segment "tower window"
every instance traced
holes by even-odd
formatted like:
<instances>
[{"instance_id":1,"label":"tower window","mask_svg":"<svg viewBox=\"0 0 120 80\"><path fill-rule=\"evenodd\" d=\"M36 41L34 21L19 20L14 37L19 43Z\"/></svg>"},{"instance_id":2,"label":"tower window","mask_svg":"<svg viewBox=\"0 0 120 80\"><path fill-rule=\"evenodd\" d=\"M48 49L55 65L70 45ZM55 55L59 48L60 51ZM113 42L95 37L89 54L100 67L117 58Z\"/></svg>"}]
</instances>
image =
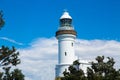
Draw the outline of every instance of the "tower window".
<instances>
[{"instance_id":1,"label":"tower window","mask_svg":"<svg viewBox=\"0 0 120 80\"><path fill-rule=\"evenodd\" d=\"M71 43L71 46L73 46L73 43Z\"/></svg>"},{"instance_id":2,"label":"tower window","mask_svg":"<svg viewBox=\"0 0 120 80\"><path fill-rule=\"evenodd\" d=\"M67 52L65 52L65 56L67 56Z\"/></svg>"}]
</instances>

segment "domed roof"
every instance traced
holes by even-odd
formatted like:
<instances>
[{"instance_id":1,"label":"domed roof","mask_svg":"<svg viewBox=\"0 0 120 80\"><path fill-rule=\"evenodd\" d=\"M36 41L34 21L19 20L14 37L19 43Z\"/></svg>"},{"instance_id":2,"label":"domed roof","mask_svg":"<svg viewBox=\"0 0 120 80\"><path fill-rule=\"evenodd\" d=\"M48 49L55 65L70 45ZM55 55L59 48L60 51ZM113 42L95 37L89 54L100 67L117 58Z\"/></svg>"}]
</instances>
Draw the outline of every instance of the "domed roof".
<instances>
[{"instance_id":1,"label":"domed roof","mask_svg":"<svg viewBox=\"0 0 120 80\"><path fill-rule=\"evenodd\" d=\"M67 19L72 19L72 18L66 10L60 18L60 19L69 18Z\"/></svg>"}]
</instances>

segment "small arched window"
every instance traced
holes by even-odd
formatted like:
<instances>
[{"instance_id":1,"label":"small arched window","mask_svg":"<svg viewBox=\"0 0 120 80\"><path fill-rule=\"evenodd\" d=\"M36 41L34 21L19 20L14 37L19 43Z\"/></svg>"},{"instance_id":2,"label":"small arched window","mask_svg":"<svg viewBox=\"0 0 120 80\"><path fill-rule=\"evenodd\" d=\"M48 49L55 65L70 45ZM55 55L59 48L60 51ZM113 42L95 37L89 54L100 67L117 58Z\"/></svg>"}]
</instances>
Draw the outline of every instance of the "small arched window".
<instances>
[{"instance_id":1,"label":"small arched window","mask_svg":"<svg viewBox=\"0 0 120 80\"><path fill-rule=\"evenodd\" d=\"M65 52L65 56L67 56L67 52Z\"/></svg>"},{"instance_id":2,"label":"small arched window","mask_svg":"<svg viewBox=\"0 0 120 80\"><path fill-rule=\"evenodd\" d=\"M72 48L73 46L73 41L71 44Z\"/></svg>"}]
</instances>

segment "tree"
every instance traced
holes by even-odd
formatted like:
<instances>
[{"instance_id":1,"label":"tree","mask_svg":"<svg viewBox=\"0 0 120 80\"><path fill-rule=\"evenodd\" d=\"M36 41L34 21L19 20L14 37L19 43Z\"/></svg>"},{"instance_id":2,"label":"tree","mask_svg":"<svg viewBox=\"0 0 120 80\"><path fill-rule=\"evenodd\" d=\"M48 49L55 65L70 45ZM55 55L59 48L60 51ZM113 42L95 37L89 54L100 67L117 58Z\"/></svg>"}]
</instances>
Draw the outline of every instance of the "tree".
<instances>
[{"instance_id":1,"label":"tree","mask_svg":"<svg viewBox=\"0 0 120 80\"><path fill-rule=\"evenodd\" d=\"M19 54L19 51L18 53L14 47L11 48L13 49L7 48L9 47L2 46L0 49L0 69L2 69L0 72L0 80L24 80L24 76L22 72L20 71L22 70L16 69L12 69L13 66L18 66L16 65L20 64L20 59L18 58ZM3 18L3 13L4 12L0 11L0 29L4 26L5 22Z\"/></svg>"},{"instance_id":2,"label":"tree","mask_svg":"<svg viewBox=\"0 0 120 80\"><path fill-rule=\"evenodd\" d=\"M16 69L12 69L12 70L10 69L14 66L18 66L16 65L20 64L20 59L18 58L19 54L19 51L18 53L14 47L11 48L13 49L7 48L9 47L2 46L0 49L0 69L1 67L2 71L0 71L0 80L24 80L24 76L22 72L20 71L22 70ZM5 22L3 18L3 13L4 12L0 11L0 29L4 26Z\"/></svg>"},{"instance_id":3,"label":"tree","mask_svg":"<svg viewBox=\"0 0 120 80\"><path fill-rule=\"evenodd\" d=\"M73 65L70 65L68 69L69 71L68 73L65 69L64 73L63 71L64 77L61 77L61 80L87 80L84 73L82 69L79 68L80 63L79 62L78 60L77 60L73 62Z\"/></svg>"},{"instance_id":4,"label":"tree","mask_svg":"<svg viewBox=\"0 0 120 80\"><path fill-rule=\"evenodd\" d=\"M3 19L3 13L4 12L0 11L0 29L4 26L5 22Z\"/></svg>"},{"instance_id":5,"label":"tree","mask_svg":"<svg viewBox=\"0 0 120 80\"><path fill-rule=\"evenodd\" d=\"M84 72L82 72L84 71L79 68L80 64L78 60L74 61L72 65L68 67L69 72L65 71L63 72L64 76L65 77L61 77L61 80L120 80L120 69L118 70L114 68L114 66L115 62L113 58L107 57L107 61L104 61L104 56L99 56L96 58L96 62L91 62L91 67L89 67L88 66L87 71L86 76Z\"/></svg>"},{"instance_id":6,"label":"tree","mask_svg":"<svg viewBox=\"0 0 120 80\"><path fill-rule=\"evenodd\" d=\"M115 69L114 66L115 62L113 58L107 57L107 61L105 63L104 58L104 56L98 56L96 59L97 63L93 62L92 62L91 66L92 64L91 68L88 68L87 70L87 74L88 80L120 80L120 70Z\"/></svg>"},{"instance_id":7,"label":"tree","mask_svg":"<svg viewBox=\"0 0 120 80\"><path fill-rule=\"evenodd\" d=\"M12 49L7 48L9 47L2 46L0 50L0 66L3 70L4 71L0 72L0 80L24 80L24 76L21 71L22 70L16 69L12 69L11 71L12 66L18 66L16 65L20 64L20 59L18 58L19 54L19 51L18 53L14 47L12 47Z\"/></svg>"}]
</instances>

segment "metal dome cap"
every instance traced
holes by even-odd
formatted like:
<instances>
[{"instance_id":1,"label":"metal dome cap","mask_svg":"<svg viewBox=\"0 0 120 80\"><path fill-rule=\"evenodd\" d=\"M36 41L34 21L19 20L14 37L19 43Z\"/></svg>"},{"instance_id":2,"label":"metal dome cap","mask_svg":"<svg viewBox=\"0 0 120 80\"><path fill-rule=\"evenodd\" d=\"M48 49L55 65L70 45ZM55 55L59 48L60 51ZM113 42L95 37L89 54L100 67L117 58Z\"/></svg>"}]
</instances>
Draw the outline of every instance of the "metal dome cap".
<instances>
[{"instance_id":1,"label":"metal dome cap","mask_svg":"<svg viewBox=\"0 0 120 80\"><path fill-rule=\"evenodd\" d=\"M61 19L65 19L65 18L69 19L73 19L72 18L66 10L60 18Z\"/></svg>"}]
</instances>

